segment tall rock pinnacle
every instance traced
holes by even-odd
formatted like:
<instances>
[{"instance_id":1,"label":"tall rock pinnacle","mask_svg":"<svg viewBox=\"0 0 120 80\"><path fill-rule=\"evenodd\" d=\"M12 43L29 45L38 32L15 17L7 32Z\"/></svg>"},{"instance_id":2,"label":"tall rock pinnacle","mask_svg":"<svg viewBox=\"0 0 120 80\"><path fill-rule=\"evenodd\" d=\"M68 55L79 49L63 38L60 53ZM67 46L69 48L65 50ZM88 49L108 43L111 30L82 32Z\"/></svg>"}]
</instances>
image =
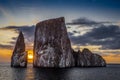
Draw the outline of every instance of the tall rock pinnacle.
<instances>
[{"instance_id":1,"label":"tall rock pinnacle","mask_svg":"<svg viewBox=\"0 0 120 80\"><path fill-rule=\"evenodd\" d=\"M60 18L52 19L40 22L36 25L35 33L34 48L34 61L33 66L36 67L69 67L74 66L74 59L72 53L71 45L70 41L68 37L67 30L65 25L64 18L62 17Z\"/></svg>"},{"instance_id":2,"label":"tall rock pinnacle","mask_svg":"<svg viewBox=\"0 0 120 80\"><path fill-rule=\"evenodd\" d=\"M20 32L15 46L11 59L11 67L27 67L27 52L25 52L25 48L24 37L22 33L23 32Z\"/></svg>"}]
</instances>

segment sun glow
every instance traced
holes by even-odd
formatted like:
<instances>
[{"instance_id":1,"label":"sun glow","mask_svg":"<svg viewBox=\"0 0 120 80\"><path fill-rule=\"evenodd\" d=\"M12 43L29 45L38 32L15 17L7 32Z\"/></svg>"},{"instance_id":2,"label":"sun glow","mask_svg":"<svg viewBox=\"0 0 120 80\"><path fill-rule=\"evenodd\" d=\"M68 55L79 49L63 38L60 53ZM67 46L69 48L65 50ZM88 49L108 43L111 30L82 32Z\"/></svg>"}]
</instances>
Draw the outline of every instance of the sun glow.
<instances>
[{"instance_id":1,"label":"sun glow","mask_svg":"<svg viewBox=\"0 0 120 80\"><path fill-rule=\"evenodd\" d=\"M32 50L29 50L28 53L28 60L33 60L33 54Z\"/></svg>"},{"instance_id":2,"label":"sun glow","mask_svg":"<svg viewBox=\"0 0 120 80\"><path fill-rule=\"evenodd\" d=\"M33 63L33 51L32 50L28 50L28 54L27 59L28 59L28 63Z\"/></svg>"},{"instance_id":3,"label":"sun glow","mask_svg":"<svg viewBox=\"0 0 120 80\"><path fill-rule=\"evenodd\" d=\"M28 54L28 59L33 59L33 55L32 54Z\"/></svg>"}]
</instances>

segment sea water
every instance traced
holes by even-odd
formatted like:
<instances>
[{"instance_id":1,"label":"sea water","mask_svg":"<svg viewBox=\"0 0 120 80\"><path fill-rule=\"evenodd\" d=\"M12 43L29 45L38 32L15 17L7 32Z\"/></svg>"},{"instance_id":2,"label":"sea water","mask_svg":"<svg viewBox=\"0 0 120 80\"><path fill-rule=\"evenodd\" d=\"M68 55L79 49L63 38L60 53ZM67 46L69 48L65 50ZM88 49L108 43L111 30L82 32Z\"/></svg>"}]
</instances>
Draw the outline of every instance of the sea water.
<instances>
[{"instance_id":1,"label":"sea water","mask_svg":"<svg viewBox=\"0 0 120 80\"><path fill-rule=\"evenodd\" d=\"M11 69L10 64L0 64L0 80L120 80L120 65L107 65L107 67L103 67L89 68L80 68L76 67L72 68L60 69L46 69L40 68L42 69L37 68L33 68L31 64L29 64L27 68L12 68Z\"/></svg>"}]
</instances>

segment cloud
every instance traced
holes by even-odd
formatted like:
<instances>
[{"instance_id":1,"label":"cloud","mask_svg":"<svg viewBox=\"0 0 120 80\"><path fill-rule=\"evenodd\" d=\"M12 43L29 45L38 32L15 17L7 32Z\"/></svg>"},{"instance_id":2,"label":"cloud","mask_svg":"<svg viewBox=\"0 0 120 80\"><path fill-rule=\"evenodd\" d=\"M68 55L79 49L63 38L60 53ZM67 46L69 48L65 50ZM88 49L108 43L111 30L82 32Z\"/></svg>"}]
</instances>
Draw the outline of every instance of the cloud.
<instances>
[{"instance_id":1,"label":"cloud","mask_svg":"<svg viewBox=\"0 0 120 80\"><path fill-rule=\"evenodd\" d=\"M13 49L13 45L4 45L0 44L0 48L5 49Z\"/></svg>"},{"instance_id":2,"label":"cloud","mask_svg":"<svg viewBox=\"0 0 120 80\"><path fill-rule=\"evenodd\" d=\"M107 21L105 22L99 22L88 19L85 17L83 17L78 19L72 20L72 22L70 23L65 23L68 25L78 25L89 26L93 26L100 25L104 23L112 23Z\"/></svg>"},{"instance_id":3,"label":"cloud","mask_svg":"<svg viewBox=\"0 0 120 80\"><path fill-rule=\"evenodd\" d=\"M88 32L83 35L77 36L71 35L70 38L73 44L80 45L102 45L102 48L105 49L120 49L120 26L116 25L101 25L101 26L94 28L89 32Z\"/></svg>"},{"instance_id":4,"label":"cloud","mask_svg":"<svg viewBox=\"0 0 120 80\"><path fill-rule=\"evenodd\" d=\"M85 35L89 36L93 36L94 39L100 39L111 38L116 37L120 35L120 27L117 25L109 25L107 26L103 25L98 28L95 28L91 31L93 32L89 32Z\"/></svg>"},{"instance_id":5,"label":"cloud","mask_svg":"<svg viewBox=\"0 0 120 80\"><path fill-rule=\"evenodd\" d=\"M68 33L69 37L73 36L74 34L75 33L69 32Z\"/></svg>"}]
</instances>

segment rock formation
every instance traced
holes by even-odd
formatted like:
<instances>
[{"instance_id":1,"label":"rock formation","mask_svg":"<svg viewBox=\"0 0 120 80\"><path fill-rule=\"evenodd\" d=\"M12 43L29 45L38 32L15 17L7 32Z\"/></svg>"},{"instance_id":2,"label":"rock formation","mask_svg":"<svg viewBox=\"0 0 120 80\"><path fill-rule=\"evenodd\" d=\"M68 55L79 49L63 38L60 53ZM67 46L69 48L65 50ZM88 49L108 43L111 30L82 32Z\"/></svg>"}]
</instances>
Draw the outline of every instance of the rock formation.
<instances>
[{"instance_id":1,"label":"rock formation","mask_svg":"<svg viewBox=\"0 0 120 80\"><path fill-rule=\"evenodd\" d=\"M71 45L70 41L68 37L67 30L65 25L64 18L62 17L60 18L52 19L40 22L36 25L35 33L34 48L34 61L33 66L36 67L62 67L60 68L65 67L69 67L74 66L74 59L72 53Z\"/></svg>"},{"instance_id":2,"label":"rock formation","mask_svg":"<svg viewBox=\"0 0 120 80\"><path fill-rule=\"evenodd\" d=\"M78 52L73 51L74 58L75 60L76 66L81 67L99 67L106 66L106 62L105 61L101 56L97 54L93 54L90 50L85 48L85 50L84 48L82 52L78 51Z\"/></svg>"},{"instance_id":3,"label":"rock formation","mask_svg":"<svg viewBox=\"0 0 120 80\"><path fill-rule=\"evenodd\" d=\"M25 52L25 48L24 37L22 33L23 32L20 32L15 46L11 59L11 67L27 67L27 52Z\"/></svg>"}]
</instances>

